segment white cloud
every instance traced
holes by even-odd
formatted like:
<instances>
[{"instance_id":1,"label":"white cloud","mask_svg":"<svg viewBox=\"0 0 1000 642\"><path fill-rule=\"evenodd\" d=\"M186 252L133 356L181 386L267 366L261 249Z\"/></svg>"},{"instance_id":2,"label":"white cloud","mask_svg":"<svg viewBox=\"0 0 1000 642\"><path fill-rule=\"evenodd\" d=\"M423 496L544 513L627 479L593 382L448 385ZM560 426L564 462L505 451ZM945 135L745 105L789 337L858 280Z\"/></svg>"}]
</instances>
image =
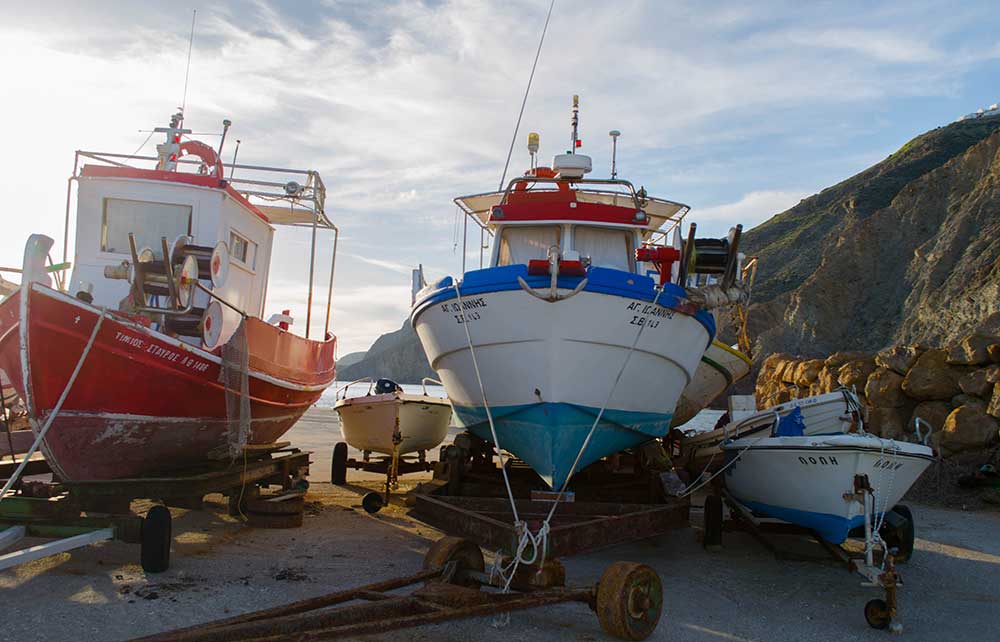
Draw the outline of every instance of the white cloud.
<instances>
[{"instance_id":1,"label":"white cloud","mask_svg":"<svg viewBox=\"0 0 1000 642\"><path fill-rule=\"evenodd\" d=\"M697 209L689 215L699 222L699 236L723 235L731 225L741 224L748 230L797 204L812 193L801 190L767 190L749 192L736 201Z\"/></svg>"}]
</instances>

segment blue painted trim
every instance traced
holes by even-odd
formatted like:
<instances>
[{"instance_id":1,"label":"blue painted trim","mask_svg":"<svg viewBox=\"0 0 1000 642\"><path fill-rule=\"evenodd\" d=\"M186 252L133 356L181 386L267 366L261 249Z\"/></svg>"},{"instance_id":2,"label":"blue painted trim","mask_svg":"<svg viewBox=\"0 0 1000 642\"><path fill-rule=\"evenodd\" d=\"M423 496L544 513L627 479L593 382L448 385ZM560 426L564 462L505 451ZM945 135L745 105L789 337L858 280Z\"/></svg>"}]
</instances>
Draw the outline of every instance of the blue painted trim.
<instances>
[{"instance_id":1,"label":"blue painted trim","mask_svg":"<svg viewBox=\"0 0 1000 642\"><path fill-rule=\"evenodd\" d=\"M463 297L493 292L519 290L518 277L523 278L528 285L534 288L547 288L550 283L550 276L528 276L527 265L517 264L470 271L465 274L459 288ZM592 267L587 270L587 284L584 291L611 295L652 302L657 294L654 280L649 277L620 270L598 267ZM411 311L411 321L417 317L426 307L456 298L453 278L448 277L422 290ZM658 301L659 305L687 315L676 307L685 296L685 291L678 284L666 283ZM709 312L703 309L693 315L709 332L708 344L714 339L716 331L715 320ZM557 282L559 288L574 289L583 277L560 277Z\"/></svg>"},{"instance_id":2,"label":"blue painted trim","mask_svg":"<svg viewBox=\"0 0 1000 642\"><path fill-rule=\"evenodd\" d=\"M814 530L825 540L833 544L839 545L846 540L850 531L854 528L864 524L864 518L862 514L849 520L840 516L822 513L805 511L743 500L736 497L739 501L757 514L774 518Z\"/></svg>"},{"instance_id":3,"label":"blue painted trim","mask_svg":"<svg viewBox=\"0 0 1000 642\"><path fill-rule=\"evenodd\" d=\"M534 404L499 406L490 408L501 447L527 463L554 489L561 488L598 414L599 408L566 403L539 402ZM673 414L616 410L605 411L576 469L577 472L598 459L638 445L652 438L664 436L668 430ZM492 435L484 406L453 405L459 424L492 444Z\"/></svg>"}]
</instances>

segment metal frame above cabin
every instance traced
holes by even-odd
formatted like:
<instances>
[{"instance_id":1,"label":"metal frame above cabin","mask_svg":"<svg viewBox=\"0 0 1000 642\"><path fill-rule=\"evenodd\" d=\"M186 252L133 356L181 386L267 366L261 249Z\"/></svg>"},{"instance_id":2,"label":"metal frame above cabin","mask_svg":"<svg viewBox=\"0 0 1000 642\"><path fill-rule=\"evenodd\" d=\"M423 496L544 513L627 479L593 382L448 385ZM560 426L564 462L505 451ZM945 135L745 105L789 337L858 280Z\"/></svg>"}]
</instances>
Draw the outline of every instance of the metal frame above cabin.
<instances>
[{"instance_id":1,"label":"metal frame above cabin","mask_svg":"<svg viewBox=\"0 0 1000 642\"><path fill-rule=\"evenodd\" d=\"M333 231L331 267L329 276L324 328L324 339L329 333L332 302L332 293L340 229L325 215L326 187L319 173L315 171L220 162L230 177L220 179L223 185L230 185L255 208L265 215L269 224L284 227L308 228L312 230L305 336L309 339L313 304L317 234L320 229ZM73 174L68 178L65 210L63 256L63 263L68 262L68 253L72 183L80 178L80 158L88 159L118 167L141 169L122 161L148 161L156 164L160 159L155 156L143 156L81 150L76 150L74 158ZM293 181L264 180L261 174L283 174L290 177L307 177L296 193L290 193L287 188ZM173 161L179 164L198 166L202 161L182 158ZM237 170L252 173L250 178L234 176ZM284 202L288 206L262 203L258 201L270 203ZM266 303L267 286L265 282L264 299Z\"/></svg>"}]
</instances>

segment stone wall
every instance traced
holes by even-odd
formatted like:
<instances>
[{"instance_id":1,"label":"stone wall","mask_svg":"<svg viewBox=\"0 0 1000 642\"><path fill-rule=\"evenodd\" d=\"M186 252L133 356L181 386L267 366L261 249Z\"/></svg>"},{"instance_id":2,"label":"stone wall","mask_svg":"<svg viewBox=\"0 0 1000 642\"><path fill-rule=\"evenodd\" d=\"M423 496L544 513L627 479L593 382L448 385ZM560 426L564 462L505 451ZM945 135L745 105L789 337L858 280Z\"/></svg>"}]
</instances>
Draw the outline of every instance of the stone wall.
<instances>
[{"instance_id":1,"label":"stone wall","mask_svg":"<svg viewBox=\"0 0 1000 642\"><path fill-rule=\"evenodd\" d=\"M755 391L758 407L765 408L796 398L831 392L841 386L855 391L867 409L867 430L892 439L913 439L915 417L919 417L933 426L932 445L945 456L965 451L987 449L1000 440L1000 336L972 334L953 345L941 348L914 345L892 346L874 354L859 352L837 352L824 359L804 359L781 353L772 354L764 360L757 379Z\"/></svg>"}]
</instances>

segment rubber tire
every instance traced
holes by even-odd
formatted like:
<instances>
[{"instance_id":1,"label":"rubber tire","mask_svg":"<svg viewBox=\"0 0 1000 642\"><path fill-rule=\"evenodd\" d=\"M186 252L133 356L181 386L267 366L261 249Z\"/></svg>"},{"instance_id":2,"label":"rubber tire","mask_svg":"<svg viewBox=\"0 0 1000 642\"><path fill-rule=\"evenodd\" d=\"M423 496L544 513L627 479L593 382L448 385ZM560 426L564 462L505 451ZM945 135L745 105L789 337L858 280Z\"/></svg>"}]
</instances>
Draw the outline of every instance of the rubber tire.
<instances>
[{"instance_id":1,"label":"rubber tire","mask_svg":"<svg viewBox=\"0 0 1000 642\"><path fill-rule=\"evenodd\" d=\"M642 564L627 562L616 562L606 569L598 585L596 604L596 610L599 621L605 632L619 639L637 641L646 639L655 631L662 612L663 597L662 584L658 575L651 567ZM640 607L639 615L634 615L632 602L636 590L645 593L650 602L645 608Z\"/></svg>"},{"instance_id":2,"label":"rubber tire","mask_svg":"<svg viewBox=\"0 0 1000 642\"><path fill-rule=\"evenodd\" d=\"M151 508L142 521L140 549L141 566L146 573L160 573L165 571L169 568L172 533L172 519L169 509L161 504Z\"/></svg>"},{"instance_id":3,"label":"rubber tire","mask_svg":"<svg viewBox=\"0 0 1000 642\"><path fill-rule=\"evenodd\" d=\"M884 630L888 629L891 623L891 618L888 613L888 605L883 599L875 598L866 603L864 610L865 618L870 627L879 630Z\"/></svg>"},{"instance_id":4,"label":"rubber tire","mask_svg":"<svg viewBox=\"0 0 1000 642\"><path fill-rule=\"evenodd\" d=\"M380 511L385 505L384 499L380 492L369 492L364 495L361 502L363 509L369 514L374 514Z\"/></svg>"},{"instance_id":5,"label":"rubber tire","mask_svg":"<svg viewBox=\"0 0 1000 642\"><path fill-rule=\"evenodd\" d=\"M348 445L344 442L338 442L334 447L333 451L331 469L331 483L335 485L346 485L347 471Z\"/></svg>"},{"instance_id":6,"label":"rubber tire","mask_svg":"<svg viewBox=\"0 0 1000 642\"><path fill-rule=\"evenodd\" d=\"M710 495L706 497L704 507L704 534L703 547L707 549L721 548L722 544L723 518L723 503L722 498L717 495Z\"/></svg>"},{"instance_id":7,"label":"rubber tire","mask_svg":"<svg viewBox=\"0 0 1000 642\"><path fill-rule=\"evenodd\" d=\"M906 563L912 558L915 540L915 526L911 510L906 505L898 504L890 510L906 520L905 525L899 529L885 529L885 532L880 533L889 548L897 548L896 563Z\"/></svg>"}]
</instances>

